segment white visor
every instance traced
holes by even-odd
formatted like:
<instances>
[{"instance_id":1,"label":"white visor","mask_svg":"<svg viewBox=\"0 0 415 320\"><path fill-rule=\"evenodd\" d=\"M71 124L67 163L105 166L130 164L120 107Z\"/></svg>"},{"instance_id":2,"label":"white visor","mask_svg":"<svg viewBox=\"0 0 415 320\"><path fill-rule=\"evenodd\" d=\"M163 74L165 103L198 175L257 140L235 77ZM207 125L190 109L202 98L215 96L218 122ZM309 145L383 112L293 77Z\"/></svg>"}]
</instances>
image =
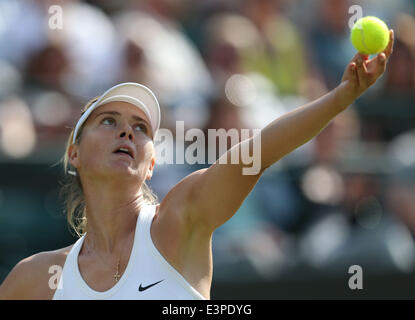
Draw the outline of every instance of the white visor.
<instances>
[{"instance_id":1,"label":"white visor","mask_svg":"<svg viewBox=\"0 0 415 320\"><path fill-rule=\"evenodd\" d=\"M73 144L76 141L80 128L94 110L104 104L114 101L121 101L130 103L136 106L145 113L149 120L152 128L153 136L153 141L160 126L160 109L159 104L153 92L148 88L141 84L130 82L122 83L112 87L99 97L97 101L91 106L85 112L78 121L76 125L73 137Z\"/></svg>"}]
</instances>

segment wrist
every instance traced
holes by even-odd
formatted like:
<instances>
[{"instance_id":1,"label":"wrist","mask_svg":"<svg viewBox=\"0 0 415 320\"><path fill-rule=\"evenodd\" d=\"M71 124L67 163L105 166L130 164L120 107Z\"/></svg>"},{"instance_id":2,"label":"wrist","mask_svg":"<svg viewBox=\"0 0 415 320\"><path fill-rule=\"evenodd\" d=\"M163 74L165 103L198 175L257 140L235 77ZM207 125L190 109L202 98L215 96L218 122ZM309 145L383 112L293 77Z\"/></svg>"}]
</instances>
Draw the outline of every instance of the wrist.
<instances>
[{"instance_id":1,"label":"wrist","mask_svg":"<svg viewBox=\"0 0 415 320\"><path fill-rule=\"evenodd\" d=\"M333 102L336 109L340 112L344 111L346 109L355 101L357 97L348 86L348 81L342 81L333 91Z\"/></svg>"}]
</instances>

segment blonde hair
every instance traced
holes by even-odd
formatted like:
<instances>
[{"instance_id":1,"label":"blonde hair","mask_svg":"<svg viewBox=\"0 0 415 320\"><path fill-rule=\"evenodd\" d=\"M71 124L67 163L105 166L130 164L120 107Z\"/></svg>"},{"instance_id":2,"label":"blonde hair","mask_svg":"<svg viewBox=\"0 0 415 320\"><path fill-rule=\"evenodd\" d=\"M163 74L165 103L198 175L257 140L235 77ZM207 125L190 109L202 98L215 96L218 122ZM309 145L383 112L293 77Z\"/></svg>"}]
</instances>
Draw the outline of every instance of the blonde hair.
<instances>
[{"instance_id":1,"label":"blonde hair","mask_svg":"<svg viewBox=\"0 0 415 320\"><path fill-rule=\"evenodd\" d=\"M71 231L75 232L76 236L80 237L85 234L87 225L86 210L86 206L81 181L76 169L74 168L75 175L71 174L68 170L70 166L68 152L73 140L74 131L74 127L73 127L66 144L65 152L60 161L63 165L65 179L61 187L60 193L60 197L63 198L67 221ZM145 181L144 181L141 187L143 195L144 201L147 204L158 204L158 198L152 191ZM99 97L96 97L87 103L82 110L81 117L88 109ZM79 144L85 122L81 127L77 138L74 144Z\"/></svg>"}]
</instances>

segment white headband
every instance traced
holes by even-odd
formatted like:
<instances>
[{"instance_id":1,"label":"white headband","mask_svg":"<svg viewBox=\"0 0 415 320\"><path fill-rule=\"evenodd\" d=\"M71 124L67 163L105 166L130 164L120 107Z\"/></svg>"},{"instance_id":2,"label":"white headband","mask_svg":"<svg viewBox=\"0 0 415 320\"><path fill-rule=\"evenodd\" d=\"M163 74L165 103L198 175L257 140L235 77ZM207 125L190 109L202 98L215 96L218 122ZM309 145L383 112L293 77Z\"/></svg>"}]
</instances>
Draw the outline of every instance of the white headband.
<instances>
[{"instance_id":1,"label":"white headband","mask_svg":"<svg viewBox=\"0 0 415 320\"><path fill-rule=\"evenodd\" d=\"M73 144L76 140L80 129L83 124L88 118L91 113L97 108L107 103L114 101L121 101L130 103L136 106L145 113L150 121L153 133L153 141L160 125L160 108L157 99L151 90L143 85L131 82L122 83L115 86L106 91L93 105L88 108L78 121L75 128L73 138Z\"/></svg>"}]
</instances>

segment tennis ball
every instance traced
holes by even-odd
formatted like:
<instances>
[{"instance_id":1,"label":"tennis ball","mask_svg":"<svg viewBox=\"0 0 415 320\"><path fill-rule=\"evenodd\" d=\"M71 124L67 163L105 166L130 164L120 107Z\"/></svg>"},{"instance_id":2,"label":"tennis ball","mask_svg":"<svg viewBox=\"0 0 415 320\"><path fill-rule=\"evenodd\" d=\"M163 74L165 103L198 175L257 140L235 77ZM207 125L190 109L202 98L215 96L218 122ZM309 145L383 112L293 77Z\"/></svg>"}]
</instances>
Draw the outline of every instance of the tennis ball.
<instances>
[{"instance_id":1,"label":"tennis ball","mask_svg":"<svg viewBox=\"0 0 415 320\"><path fill-rule=\"evenodd\" d=\"M351 31L350 39L353 45L360 53L368 55L371 54L376 54L381 52L387 47L389 40L389 28L383 21L376 17L371 16L367 16L360 19L355 23Z\"/></svg>"}]
</instances>

